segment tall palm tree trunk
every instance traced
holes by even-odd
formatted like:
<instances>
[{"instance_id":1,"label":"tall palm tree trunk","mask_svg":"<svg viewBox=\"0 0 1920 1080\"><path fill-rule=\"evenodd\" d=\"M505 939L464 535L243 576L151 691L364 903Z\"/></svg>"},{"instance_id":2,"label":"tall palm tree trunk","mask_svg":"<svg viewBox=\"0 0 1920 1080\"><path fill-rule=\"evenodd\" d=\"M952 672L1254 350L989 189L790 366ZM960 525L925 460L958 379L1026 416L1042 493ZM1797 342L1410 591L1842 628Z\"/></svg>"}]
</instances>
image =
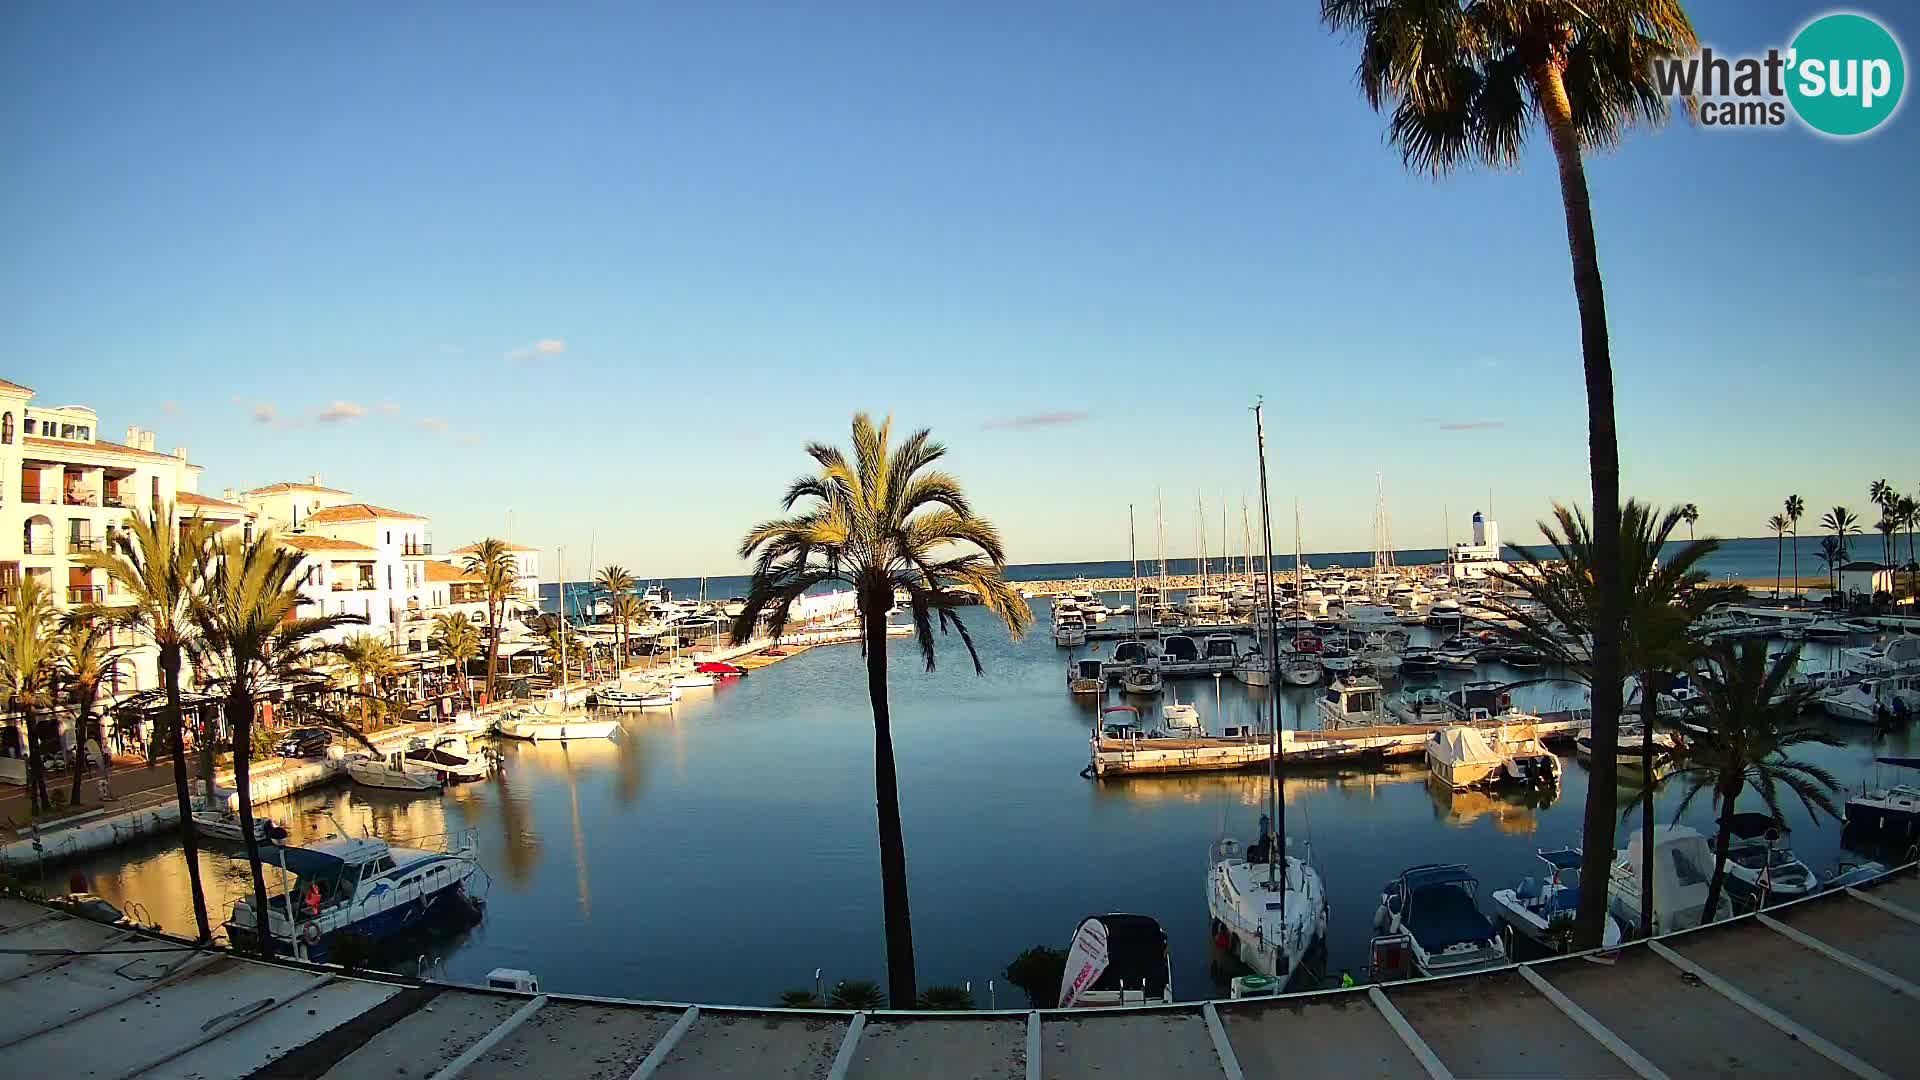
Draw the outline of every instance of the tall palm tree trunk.
<instances>
[{"instance_id":1,"label":"tall palm tree trunk","mask_svg":"<svg viewBox=\"0 0 1920 1080\"><path fill-rule=\"evenodd\" d=\"M90 719L93 694L82 690L77 702L78 714L75 731L75 745L76 751L69 805L77 807L81 804L83 779L87 765L91 763L86 750L90 727ZM104 737L100 741L104 755Z\"/></svg>"},{"instance_id":2,"label":"tall palm tree trunk","mask_svg":"<svg viewBox=\"0 0 1920 1080\"><path fill-rule=\"evenodd\" d=\"M22 705L21 716L26 735L27 775L30 806L31 812L37 814L52 809L44 795L44 785L39 777L43 768L32 708Z\"/></svg>"},{"instance_id":3,"label":"tall palm tree trunk","mask_svg":"<svg viewBox=\"0 0 1920 1080\"><path fill-rule=\"evenodd\" d=\"M1792 561L1796 587L1796 596L1799 596L1798 559L1798 542L1797 525L1792 534L1795 540L1795 546L1794 557Z\"/></svg>"},{"instance_id":4,"label":"tall palm tree trunk","mask_svg":"<svg viewBox=\"0 0 1920 1080\"><path fill-rule=\"evenodd\" d=\"M234 746L233 761L240 824L253 887L253 909L258 920L255 946L262 957L271 957L276 949L271 930L263 866L255 829L250 783L251 732L254 706L251 694L237 689L228 696L225 711ZM289 895L288 904L296 901Z\"/></svg>"},{"instance_id":5,"label":"tall palm tree trunk","mask_svg":"<svg viewBox=\"0 0 1920 1080\"><path fill-rule=\"evenodd\" d=\"M1649 671L1641 675L1642 697L1642 822L1643 838L1640 874L1640 917L1643 934L1651 937L1654 917L1653 892L1655 847L1653 843L1655 823L1654 804L1652 788L1655 780L1653 731L1657 716L1657 697L1653 672Z\"/></svg>"},{"instance_id":6,"label":"tall palm tree trunk","mask_svg":"<svg viewBox=\"0 0 1920 1080\"><path fill-rule=\"evenodd\" d=\"M498 615L494 604L489 600L488 607L488 659L486 681L486 691L490 705L494 702L496 695L496 678L498 659L499 635Z\"/></svg>"},{"instance_id":7,"label":"tall palm tree trunk","mask_svg":"<svg viewBox=\"0 0 1920 1080\"><path fill-rule=\"evenodd\" d=\"M1777 534L1776 557L1776 587L1774 595L1777 601L1781 594L1781 582L1784 552L1783 537Z\"/></svg>"},{"instance_id":8,"label":"tall palm tree trunk","mask_svg":"<svg viewBox=\"0 0 1920 1080\"><path fill-rule=\"evenodd\" d=\"M903 1008L917 999L916 979L905 852L890 722L887 680L886 614L893 601L891 586L863 586L860 601L869 690L875 729L875 781L890 1002Z\"/></svg>"},{"instance_id":9,"label":"tall palm tree trunk","mask_svg":"<svg viewBox=\"0 0 1920 1080\"><path fill-rule=\"evenodd\" d=\"M176 796L179 809L179 832L188 874L199 940L203 942L211 941L212 935L205 892L201 879L197 838L192 817L192 806L184 741L184 722L180 691L181 652L178 644L162 644L159 651L159 661L167 704L167 717Z\"/></svg>"},{"instance_id":10,"label":"tall palm tree trunk","mask_svg":"<svg viewBox=\"0 0 1920 1080\"><path fill-rule=\"evenodd\" d=\"M1701 920L1702 926L1711 923L1715 916L1723 893L1728 846L1730 842L1733 805L1740 788L1739 779L1736 775L1734 785L1720 784L1718 792L1719 812L1714 866Z\"/></svg>"},{"instance_id":11,"label":"tall palm tree trunk","mask_svg":"<svg viewBox=\"0 0 1920 1080\"><path fill-rule=\"evenodd\" d=\"M1613 853L1617 804L1617 743L1623 681L1619 463L1607 321L1587 180L1560 62L1549 61L1531 73L1558 166L1581 329L1588 413L1594 533L1593 569L1598 603L1593 626L1591 739L1594 746L1584 821L1582 881L1606 882ZM1606 889L1582 889L1575 927L1576 948L1593 948L1601 945L1606 914Z\"/></svg>"}]
</instances>

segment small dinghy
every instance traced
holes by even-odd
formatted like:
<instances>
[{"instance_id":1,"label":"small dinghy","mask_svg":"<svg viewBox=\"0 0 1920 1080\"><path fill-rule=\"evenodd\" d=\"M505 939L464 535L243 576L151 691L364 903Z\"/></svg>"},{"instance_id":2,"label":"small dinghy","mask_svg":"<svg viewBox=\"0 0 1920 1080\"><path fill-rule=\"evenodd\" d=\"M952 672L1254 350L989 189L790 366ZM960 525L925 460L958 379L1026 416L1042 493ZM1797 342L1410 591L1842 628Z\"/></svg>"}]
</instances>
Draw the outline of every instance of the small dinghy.
<instances>
[{"instance_id":1,"label":"small dinghy","mask_svg":"<svg viewBox=\"0 0 1920 1080\"><path fill-rule=\"evenodd\" d=\"M203 808L194 810L193 817L195 832L203 837L237 843L242 842L245 835L239 815L231 810ZM264 817L255 817L253 824L256 841L267 842L284 838L287 834L287 830Z\"/></svg>"}]
</instances>

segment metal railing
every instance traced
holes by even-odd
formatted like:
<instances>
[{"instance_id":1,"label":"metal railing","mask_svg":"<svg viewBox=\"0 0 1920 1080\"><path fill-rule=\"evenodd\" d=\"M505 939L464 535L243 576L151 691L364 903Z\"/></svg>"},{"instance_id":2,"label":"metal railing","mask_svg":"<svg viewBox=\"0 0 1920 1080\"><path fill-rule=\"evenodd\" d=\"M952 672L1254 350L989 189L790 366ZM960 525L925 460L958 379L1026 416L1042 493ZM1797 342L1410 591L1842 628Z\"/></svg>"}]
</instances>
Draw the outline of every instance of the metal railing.
<instances>
[{"instance_id":1,"label":"metal railing","mask_svg":"<svg viewBox=\"0 0 1920 1080\"><path fill-rule=\"evenodd\" d=\"M54 554L54 545L52 540L48 538L43 540L34 540L26 541L23 545L23 554L34 556L49 556Z\"/></svg>"},{"instance_id":2,"label":"metal railing","mask_svg":"<svg viewBox=\"0 0 1920 1080\"><path fill-rule=\"evenodd\" d=\"M67 589L67 603L72 604L98 603L102 599L103 589L99 586L72 586Z\"/></svg>"},{"instance_id":3,"label":"metal railing","mask_svg":"<svg viewBox=\"0 0 1920 1080\"><path fill-rule=\"evenodd\" d=\"M403 546L402 556L429 556L433 554L433 544L429 543L408 544Z\"/></svg>"},{"instance_id":4,"label":"metal railing","mask_svg":"<svg viewBox=\"0 0 1920 1080\"><path fill-rule=\"evenodd\" d=\"M73 536L68 539L68 552L96 552L102 550L102 538L89 536Z\"/></svg>"}]
</instances>

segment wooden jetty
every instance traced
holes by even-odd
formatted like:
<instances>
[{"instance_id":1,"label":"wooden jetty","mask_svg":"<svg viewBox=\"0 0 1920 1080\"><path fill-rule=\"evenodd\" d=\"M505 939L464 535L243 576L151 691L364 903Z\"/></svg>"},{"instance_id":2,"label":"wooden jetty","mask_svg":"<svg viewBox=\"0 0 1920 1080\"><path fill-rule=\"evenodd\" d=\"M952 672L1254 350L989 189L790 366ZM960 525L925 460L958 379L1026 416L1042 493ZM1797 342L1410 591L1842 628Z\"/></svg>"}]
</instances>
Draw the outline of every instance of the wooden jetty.
<instances>
[{"instance_id":1,"label":"wooden jetty","mask_svg":"<svg viewBox=\"0 0 1920 1080\"><path fill-rule=\"evenodd\" d=\"M1380 1076L1448 1080L1455 1076L1906 1076L1915 1073L1911 1034L1920 1023L1920 883L1911 864L1864 886L1830 892L1697 929L1635 942L1610 954L1582 954L1461 975L1265 997L1116 1008L970 1011L800 1010L588 997L549 987L526 993L325 967L258 961L168 937L89 922L22 900L0 900L0 1038L13 1076L428 1078L873 1080L877 1078L1075 1080L1178 1077Z\"/></svg>"},{"instance_id":2,"label":"wooden jetty","mask_svg":"<svg viewBox=\"0 0 1920 1080\"><path fill-rule=\"evenodd\" d=\"M1090 736L1090 774L1094 779L1144 774L1208 772L1263 768L1271 755L1271 736L1180 738L1139 736L1113 739L1096 730ZM1333 729L1281 730L1282 756L1291 763L1320 763L1413 757L1423 754L1430 734L1451 726L1473 726L1485 730L1498 730L1503 722L1499 718L1468 724L1378 724ZM1585 709L1509 717L1504 724L1512 731L1530 727L1536 737L1546 741L1566 741L1577 737L1591 722Z\"/></svg>"}]
</instances>

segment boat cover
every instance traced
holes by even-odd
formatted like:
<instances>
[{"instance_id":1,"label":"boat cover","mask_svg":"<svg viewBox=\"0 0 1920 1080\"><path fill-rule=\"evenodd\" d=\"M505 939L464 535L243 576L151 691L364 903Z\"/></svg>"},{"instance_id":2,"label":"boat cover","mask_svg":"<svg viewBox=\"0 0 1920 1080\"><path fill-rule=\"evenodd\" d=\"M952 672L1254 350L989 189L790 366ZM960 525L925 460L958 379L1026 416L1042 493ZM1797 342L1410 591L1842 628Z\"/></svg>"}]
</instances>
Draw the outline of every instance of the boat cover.
<instances>
[{"instance_id":1,"label":"boat cover","mask_svg":"<svg viewBox=\"0 0 1920 1080\"><path fill-rule=\"evenodd\" d=\"M1472 764L1498 765L1502 759L1479 730L1467 727L1455 727L1436 733L1428 751L1432 756L1449 765Z\"/></svg>"},{"instance_id":2,"label":"boat cover","mask_svg":"<svg viewBox=\"0 0 1920 1080\"><path fill-rule=\"evenodd\" d=\"M328 878L336 875L348 864L336 856L308 848L265 845L260 848L262 864L277 867L283 865L298 877L307 878Z\"/></svg>"},{"instance_id":3,"label":"boat cover","mask_svg":"<svg viewBox=\"0 0 1920 1080\"><path fill-rule=\"evenodd\" d=\"M1582 864L1582 856L1580 852L1570 848L1563 848L1554 850L1538 852L1538 857L1560 871L1579 870Z\"/></svg>"},{"instance_id":4,"label":"boat cover","mask_svg":"<svg viewBox=\"0 0 1920 1080\"><path fill-rule=\"evenodd\" d=\"M1497 936L1491 922L1478 908L1472 889L1477 883L1463 866L1426 866L1407 871L1402 878L1407 897L1403 924L1426 952L1435 953L1457 945L1488 941Z\"/></svg>"},{"instance_id":5,"label":"boat cover","mask_svg":"<svg viewBox=\"0 0 1920 1080\"><path fill-rule=\"evenodd\" d=\"M1148 1000L1160 998L1165 992L1168 975L1167 936L1157 921L1148 916L1133 914L1108 914L1098 917L1108 928L1108 966L1094 983L1091 989L1117 991L1124 985L1130 992L1139 989L1144 982Z\"/></svg>"},{"instance_id":6,"label":"boat cover","mask_svg":"<svg viewBox=\"0 0 1920 1080\"><path fill-rule=\"evenodd\" d=\"M1729 820L1729 827L1732 835L1744 839L1764 838L1769 830L1776 830L1783 835L1790 830L1784 825L1777 822L1771 815L1755 812L1741 812L1733 815Z\"/></svg>"}]
</instances>

